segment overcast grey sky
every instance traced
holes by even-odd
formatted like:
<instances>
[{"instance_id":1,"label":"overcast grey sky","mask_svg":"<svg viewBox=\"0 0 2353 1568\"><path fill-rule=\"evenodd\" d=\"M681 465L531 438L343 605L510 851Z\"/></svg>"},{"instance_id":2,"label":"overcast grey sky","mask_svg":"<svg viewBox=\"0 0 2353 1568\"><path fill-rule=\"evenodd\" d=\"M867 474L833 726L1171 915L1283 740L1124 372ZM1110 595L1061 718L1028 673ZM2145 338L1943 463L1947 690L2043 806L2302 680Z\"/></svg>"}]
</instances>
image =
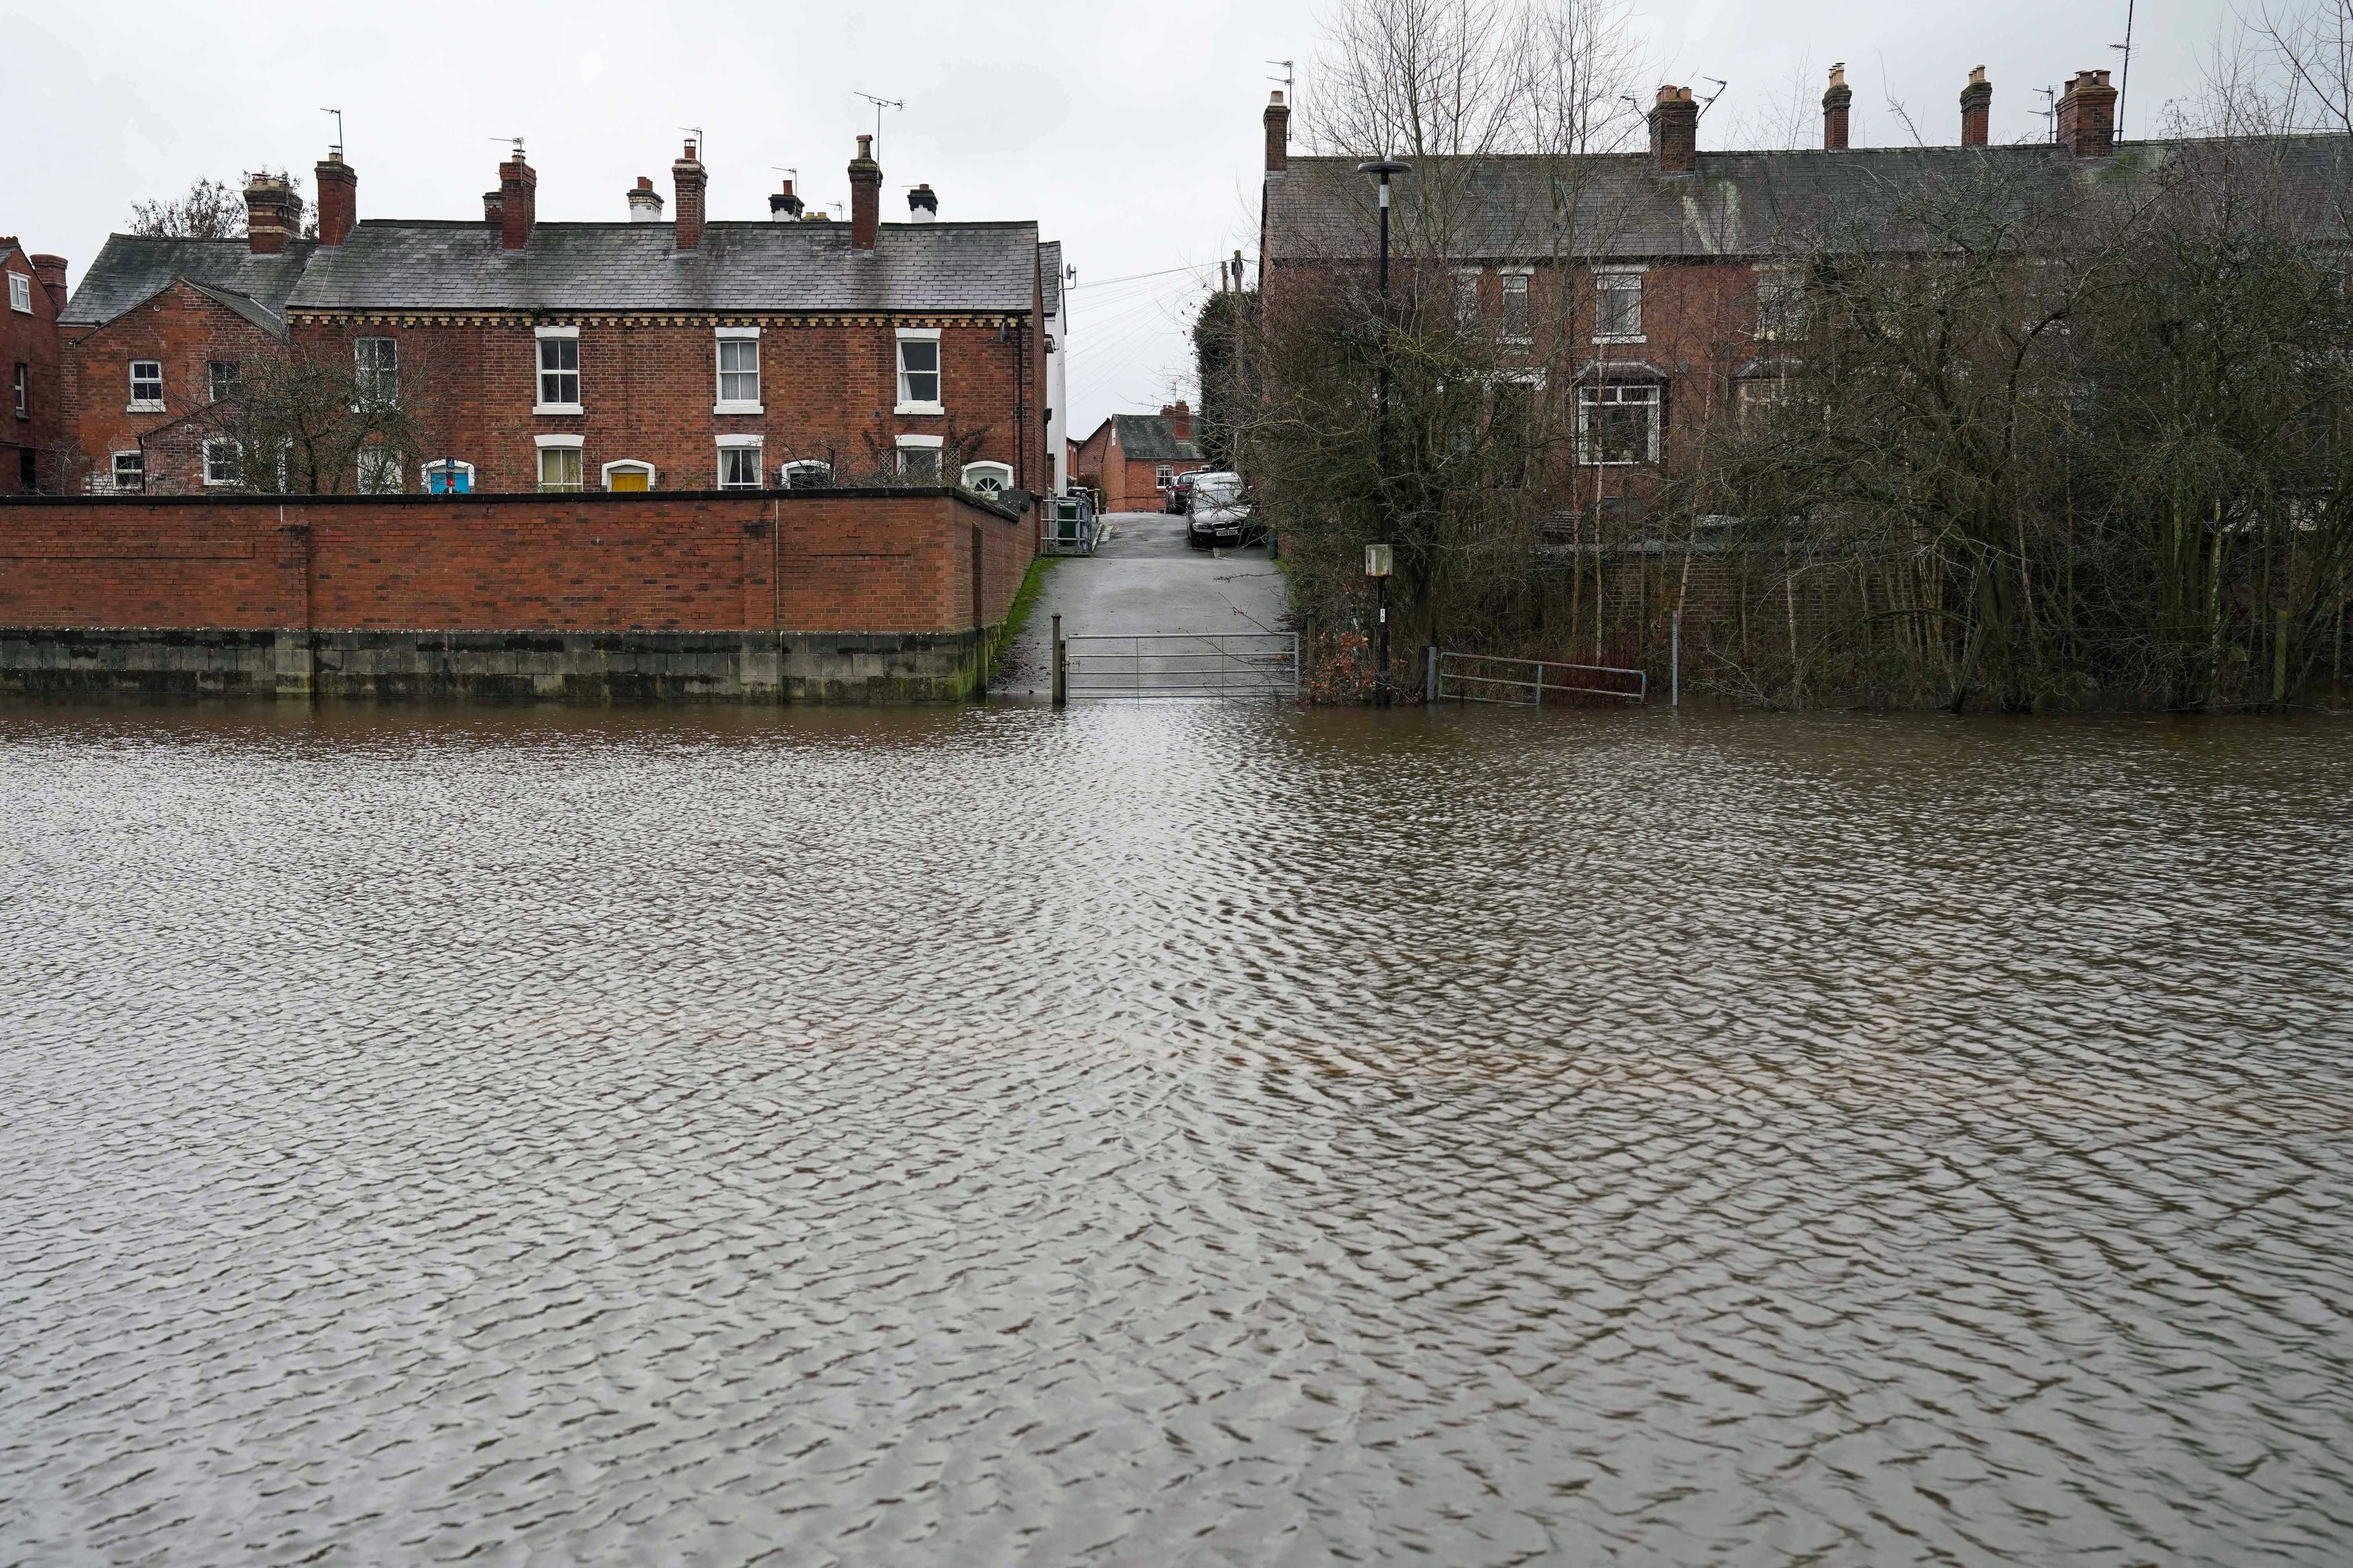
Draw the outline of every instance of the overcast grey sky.
<instances>
[{"instance_id":1,"label":"overcast grey sky","mask_svg":"<svg viewBox=\"0 0 2353 1568\"><path fill-rule=\"evenodd\" d=\"M1036 218L1079 270L1071 369L1072 431L1189 391L1188 321L1223 255L1254 247L1261 110L1276 58L1299 60L1302 95L1313 97L1320 22L1337 0L1194 0L1183 5L1041 0L703 4L670 9L586 0L353 6L264 3L63 5L0 0L0 94L17 138L0 227L81 268L139 198L174 195L201 175L231 180L265 163L307 173L331 139L322 104L343 108L361 216L477 217L506 136L525 135L544 219L623 219L623 191L643 174L665 192L684 125L703 129L713 219L764 219L777 165L797 165L802 194L827 205L845 200L852 137L875 124L860 89L906 101L882 119L886 217L904 216L904 188L929 181L947 218ZM2000 142L2040 134L2038 88L2117 60L2127 0L1636 0L1651 80L1730 83L1702 125L1703 148L1755 143L1736 133L1776 121L1800 69L1810 104L1833 59L1848 63L1858 145L1909 141L1888 100L1905 103L1926 141L1957 141L1957 92L1979 62L1996 85L1992 135ZM2139 0L2126 134L2141 134L2168 98L2196 90L2199 63L2231 13L2223 0Z\"/></svg>"}]
</instances>

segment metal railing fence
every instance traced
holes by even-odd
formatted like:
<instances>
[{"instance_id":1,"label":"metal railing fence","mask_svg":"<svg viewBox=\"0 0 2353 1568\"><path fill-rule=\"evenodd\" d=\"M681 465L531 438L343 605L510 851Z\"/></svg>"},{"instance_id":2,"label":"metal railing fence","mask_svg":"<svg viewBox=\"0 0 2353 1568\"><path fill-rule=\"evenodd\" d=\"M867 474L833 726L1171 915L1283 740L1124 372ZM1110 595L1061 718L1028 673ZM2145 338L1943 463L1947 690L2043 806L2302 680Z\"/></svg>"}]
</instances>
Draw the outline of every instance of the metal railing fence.
<instances>
[{"instance_id":1,"label":"metal railing fence","mask_svg":"<svg viewBox=\"0 0 2353 1568\"><path fill-rule=\"evenodd\" d=\"M1519 706L1543 706L1548 699L1577 697L1647 702L1648 675L1641 669L1462 653L1431 647L1428 650L1424 696L1432 703L1447 700Z\"/></svg>"}]
</instances>

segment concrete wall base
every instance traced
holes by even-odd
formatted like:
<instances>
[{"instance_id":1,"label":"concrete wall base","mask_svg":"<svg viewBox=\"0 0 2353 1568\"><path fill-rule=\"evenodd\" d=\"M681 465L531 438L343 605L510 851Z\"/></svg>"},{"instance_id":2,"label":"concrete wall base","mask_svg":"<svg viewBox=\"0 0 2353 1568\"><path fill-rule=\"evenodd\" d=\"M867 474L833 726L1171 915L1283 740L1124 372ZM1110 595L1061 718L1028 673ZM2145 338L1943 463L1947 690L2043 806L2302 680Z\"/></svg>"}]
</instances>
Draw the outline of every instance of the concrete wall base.
<instances>
[{"instance_id":1,"label":"concrete wall base","mask_svg":"<svg viewBox=\"0 0 2353 1568\"><path fill-rule=\"evenodd\" d=\"M988 633L550 632L431 632L0 627L0 697L37 698L234 696L305 701L489 700L578 703L676 702L889 704L963 700L978 695L984 683Z\"/></svg>"}]
</instances>

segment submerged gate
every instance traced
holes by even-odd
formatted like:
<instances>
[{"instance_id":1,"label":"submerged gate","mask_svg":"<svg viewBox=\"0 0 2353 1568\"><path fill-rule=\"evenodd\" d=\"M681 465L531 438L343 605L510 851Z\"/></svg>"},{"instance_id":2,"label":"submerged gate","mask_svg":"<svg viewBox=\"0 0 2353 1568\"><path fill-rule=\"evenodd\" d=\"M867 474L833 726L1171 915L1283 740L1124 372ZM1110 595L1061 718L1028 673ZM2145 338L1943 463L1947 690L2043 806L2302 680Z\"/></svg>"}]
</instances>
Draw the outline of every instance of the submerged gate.
<instances>
[{"instance_id":1,"label":"submerged gate","mask_svg":"<svg viewBox=\"0 0 2353 1568\"><path fill-rule=\"evenodd\" d=\"M1057 706L1071 699L1250 698L1295 699L1299 690L1300 648L1296 633L1171 632L1137 634L1062 634L1056 616L1053 637L1053 699Z\"/></svg>"}]
</instances>

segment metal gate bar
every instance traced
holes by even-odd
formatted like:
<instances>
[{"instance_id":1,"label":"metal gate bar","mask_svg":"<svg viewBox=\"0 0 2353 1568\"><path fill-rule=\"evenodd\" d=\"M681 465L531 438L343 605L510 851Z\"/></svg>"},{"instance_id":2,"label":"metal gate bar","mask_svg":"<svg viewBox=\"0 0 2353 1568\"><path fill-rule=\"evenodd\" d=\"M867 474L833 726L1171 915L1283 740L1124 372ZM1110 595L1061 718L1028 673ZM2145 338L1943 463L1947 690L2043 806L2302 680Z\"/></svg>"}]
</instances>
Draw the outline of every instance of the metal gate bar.
<instances>
[{"instance_id":1,"label":"metal gate bar","mask_svg":"<svg viewBox=\"0 0 2353 1568\"><path fill-rule=\"evenodd\" d=\"M1295 633L1156 633L1153 634L1081 634L1063 637L1056 656L1062 676L1057 688L1068 697L1129 700L1215 697L1296 698L1299 681L1299 641Z\"/></svg>"},{"instance_id":2,"label":"metal gate bar","mask_svg":"<svg viewBox=\"0 0 2353 1568\"><path fill-rule=\"evenodd\" d=\"M1639 669L1472 654L1431 649L1427 694L1431 700L1448 700L1512 706L1541 706L1549 693L1587 695L1646 703L1648 674ZM1633 689L1582 683L1585 677L1623 677L1634 682ZM1512 667L1515 674L1484 674L1462 668L1466 665L1499 665Z\"/></svg>"}]
</instances>

